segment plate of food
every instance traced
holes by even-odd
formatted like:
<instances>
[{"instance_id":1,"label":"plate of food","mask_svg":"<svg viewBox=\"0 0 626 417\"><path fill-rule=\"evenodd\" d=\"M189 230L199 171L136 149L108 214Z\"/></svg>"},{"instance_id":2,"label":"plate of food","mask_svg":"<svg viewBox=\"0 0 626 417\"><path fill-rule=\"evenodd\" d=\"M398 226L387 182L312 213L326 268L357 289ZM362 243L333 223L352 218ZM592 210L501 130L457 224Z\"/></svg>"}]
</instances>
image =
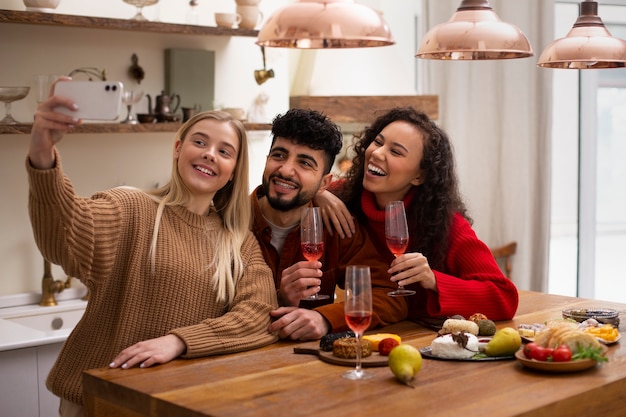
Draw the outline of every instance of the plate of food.
<instances>
[{"instance_id":1,"label":"plate of food","mask_svg":"<svg viewBox=\"0 0 626 417\"><path fill-rule=\"evenodd\" d=\"M471 356L467 357L462 356L456 357L444 357L434 354L431 345L423 348L419 349L420 352L424 358L440 360L451 361L465 361L469 362L490 361L511 360L516 357L512 355L506 356L493 356L495 357L486 356L484 353L476 352Z\"/></svg>"},{"instance_id":2,"label":"plate of food","mask_svg":"<svg viewBox=\"0 0 626 417\"><path fill-rule=\"evenodd\" d=\"M585 359L573 360L565 362L539 361L535 359L530 359L526 358L522 350L516 352L515 357L524 367L535 370L552 373L562 373L577 372L590 369L596 366L598 362L592 359Z\"/></svg>"},{"instance_id":3,"label":"plate of food","mask_svg":"<svg viewBox=\"0 0 626 417\"><path fill-rule=\"evenodd\" d=\"M335 365L348 366L352 367L356 366L356 358L344 358L336 356L332 351L325 351L314 348L310 348L294 347L294 353L301 354L310 354L318 356L321 361ZM381 355L377 352L369 352L366 356L361 358L361 365L364 367L373 367L386 366L388 363L388 357Z\"/></svg>"},{"instance_id":4,"label":"plate of food","mask_svg":"<svg viewBox=\"0 0 626 417\"><path fill-rule=\"evenodd\" d=\"M423 357L431 359L458 361L490 361L509 360L514 359L514 355L500 356L487 356L484 352L484 346L492 339L489 337L477 337L471 334L455 333L440 336L434 339L429 346L419 349Z\"/></svg>"},{"instance_id":5,"label":"plate of food","mask_svg":"<svg viewBox=\"0 0 626 417\"><path fill-rule=\"evenodd\" d=\"M334 333L324 336L320 341L319 348L308 347L294 347L294 353L301 354L310 354L318 356L320 360L327 363L345 366L356 366L356 355L357 339L352 331L346 332ZM361 353L362 351L361 364L364 367L369 367L386 366L388 363L388 354L391 348L401 343L401 339L398 335L390 333L377 333L363 336L361 342Z\"/></svg>"},{"instance_id":6,"label":"plate of food","mask_svg":"<svg viewBox=\"0 0 626 417\"><path fill-rule=\"evenodd\" d=\"M618 333L616 337L615 338L611 340L596 336L597 340L606 345L610 345L618 342L621 338L621 334Z\"/></svg>"},{"instance_id":7,"label":"plate of food","mask_svg":"<svg viewBox=\"0 0 626 417\"><path fill-rule=\"evenodd\" d=\"M570 327L573 329L579 329L592 335L601 343L606 345L610 345L619 341L621 337L618 328L611 324L604 324L592 318L579 322L569 319L561 319L549 321L547 324L538 323L530 324L518 324L518 331L524 342L534 342L537 334L549 327Z\"/></svg>"}]
</instances>

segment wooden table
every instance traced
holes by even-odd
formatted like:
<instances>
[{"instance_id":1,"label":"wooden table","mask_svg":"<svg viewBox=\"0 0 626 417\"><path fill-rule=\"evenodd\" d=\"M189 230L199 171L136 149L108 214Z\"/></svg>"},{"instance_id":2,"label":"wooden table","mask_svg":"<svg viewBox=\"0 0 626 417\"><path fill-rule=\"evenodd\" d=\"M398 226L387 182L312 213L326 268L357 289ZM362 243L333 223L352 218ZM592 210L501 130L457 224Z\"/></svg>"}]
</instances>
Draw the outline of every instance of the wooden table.
<instances>
[{"instance_id":1,"label":"wooden table","mask_svg":"<svg viewBox=\"0 0 626 417\"><path fill-rule=\"evenodd\" d=\"M318 342L299 343L281 342L250 352L190 360L178 360L152 368L123 370L99 369L86 372L84 378L86 410L88 416L234 416L373 416L464 416L534 416L594 416L601 417L626 415L626 342L622 341L611 346L607 354L609 362L583 372L563 374L548 374L523 368L517 361L469 362L445 361L425 359L413 389L397 382L387 367L368 368L376 377L366 381L349 381L340 376L349 368L324 363L314 356L293 354L293 346L316 347ZM613 303L521 291L518 313L513 321L497 323L499 327L538 322L560 317L562 309L568 307L610 307L620 310L621 320L625 320L626 304ZM404 322L377 331L400 333L404 342L419 348L428 346L436 334L432 331L414 323Z\"/></svg>"}]
</instances>

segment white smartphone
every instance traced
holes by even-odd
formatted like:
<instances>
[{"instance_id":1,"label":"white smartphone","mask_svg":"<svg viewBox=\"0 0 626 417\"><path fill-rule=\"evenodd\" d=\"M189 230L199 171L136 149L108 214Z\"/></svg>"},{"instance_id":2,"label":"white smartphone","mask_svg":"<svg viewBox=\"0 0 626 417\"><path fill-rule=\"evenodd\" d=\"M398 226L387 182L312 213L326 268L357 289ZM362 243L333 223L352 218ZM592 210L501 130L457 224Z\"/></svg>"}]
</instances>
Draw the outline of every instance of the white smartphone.
<instances>
[{"instance_id":1,"label":"white smartphone","mask_svg":"<svg viewBox=\"0 0 626 417\"><path fill-rule=\"evenodd\" d=\"M119 116L123 92L123 83L115 81L59 81L55 86L54 93L55 95L67 97L73 100L78 107L78 110L74 111L62 106L57 106L54 110L84 120L107 121L115 121Z\"/></svg>"}]
</instances>

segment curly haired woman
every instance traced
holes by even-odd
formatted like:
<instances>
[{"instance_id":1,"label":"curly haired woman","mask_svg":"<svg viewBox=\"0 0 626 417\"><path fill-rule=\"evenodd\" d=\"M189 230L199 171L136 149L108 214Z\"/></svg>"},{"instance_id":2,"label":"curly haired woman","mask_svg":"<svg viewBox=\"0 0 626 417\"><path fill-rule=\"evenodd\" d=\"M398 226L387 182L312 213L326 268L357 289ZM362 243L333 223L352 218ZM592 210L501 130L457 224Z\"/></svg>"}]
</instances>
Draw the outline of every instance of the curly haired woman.
<instances>
[{"instance_id":1,"label":"curly haired woman","mask_svg":"<svg viewBox=\"0 0 626 417\"><path fill-rule=\"evenodd\" d=\"M479 311L494 321L513 318L518 306L518 293L514 283L505 277L486 244L479 239L472 227L472 221L459 192L452 147L447 134L423 113L410 108L395 108L380 116L355 139L353 164L343 180L335 182L333 191L342 201L328 191L315 200L323 208L325 223L332 224L340 235L349 235L352 227L350 212L367 228L381 255L390 265L390 280L417 292L407 298L410 319L419 319L450 316L458 314L467 317ZM409 226L410 242L406 253L395 258L385 245L385 205L396 200L404 201Z\"/></svg>"}]
</instances>

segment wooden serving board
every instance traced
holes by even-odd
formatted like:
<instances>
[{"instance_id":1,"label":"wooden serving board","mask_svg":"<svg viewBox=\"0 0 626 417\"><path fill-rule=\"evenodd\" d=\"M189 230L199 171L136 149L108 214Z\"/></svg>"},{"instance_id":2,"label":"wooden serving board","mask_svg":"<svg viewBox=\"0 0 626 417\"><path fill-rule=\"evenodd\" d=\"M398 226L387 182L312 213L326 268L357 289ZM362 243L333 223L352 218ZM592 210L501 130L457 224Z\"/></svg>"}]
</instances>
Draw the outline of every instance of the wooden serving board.
<instances>
[{"instance_id":1,"label":"wooden serving board","mask_svg":"<svg viewBox=\"0 0 626 417\"><path fill-rule=\"evenodd\" d=\"M299 354L310 354L318 356L322 361L327 363L344 366L349 366L351 367L356 366L356 359L346 359L337 357L333 355L332 351L323 351L319 349L311 348L294 347L294 353ZM373 367L386 366L388 363L388 357L381 355L377 352L373 352L369 357L362 358L362 367Z\"/></svg>"}]
</instances>

